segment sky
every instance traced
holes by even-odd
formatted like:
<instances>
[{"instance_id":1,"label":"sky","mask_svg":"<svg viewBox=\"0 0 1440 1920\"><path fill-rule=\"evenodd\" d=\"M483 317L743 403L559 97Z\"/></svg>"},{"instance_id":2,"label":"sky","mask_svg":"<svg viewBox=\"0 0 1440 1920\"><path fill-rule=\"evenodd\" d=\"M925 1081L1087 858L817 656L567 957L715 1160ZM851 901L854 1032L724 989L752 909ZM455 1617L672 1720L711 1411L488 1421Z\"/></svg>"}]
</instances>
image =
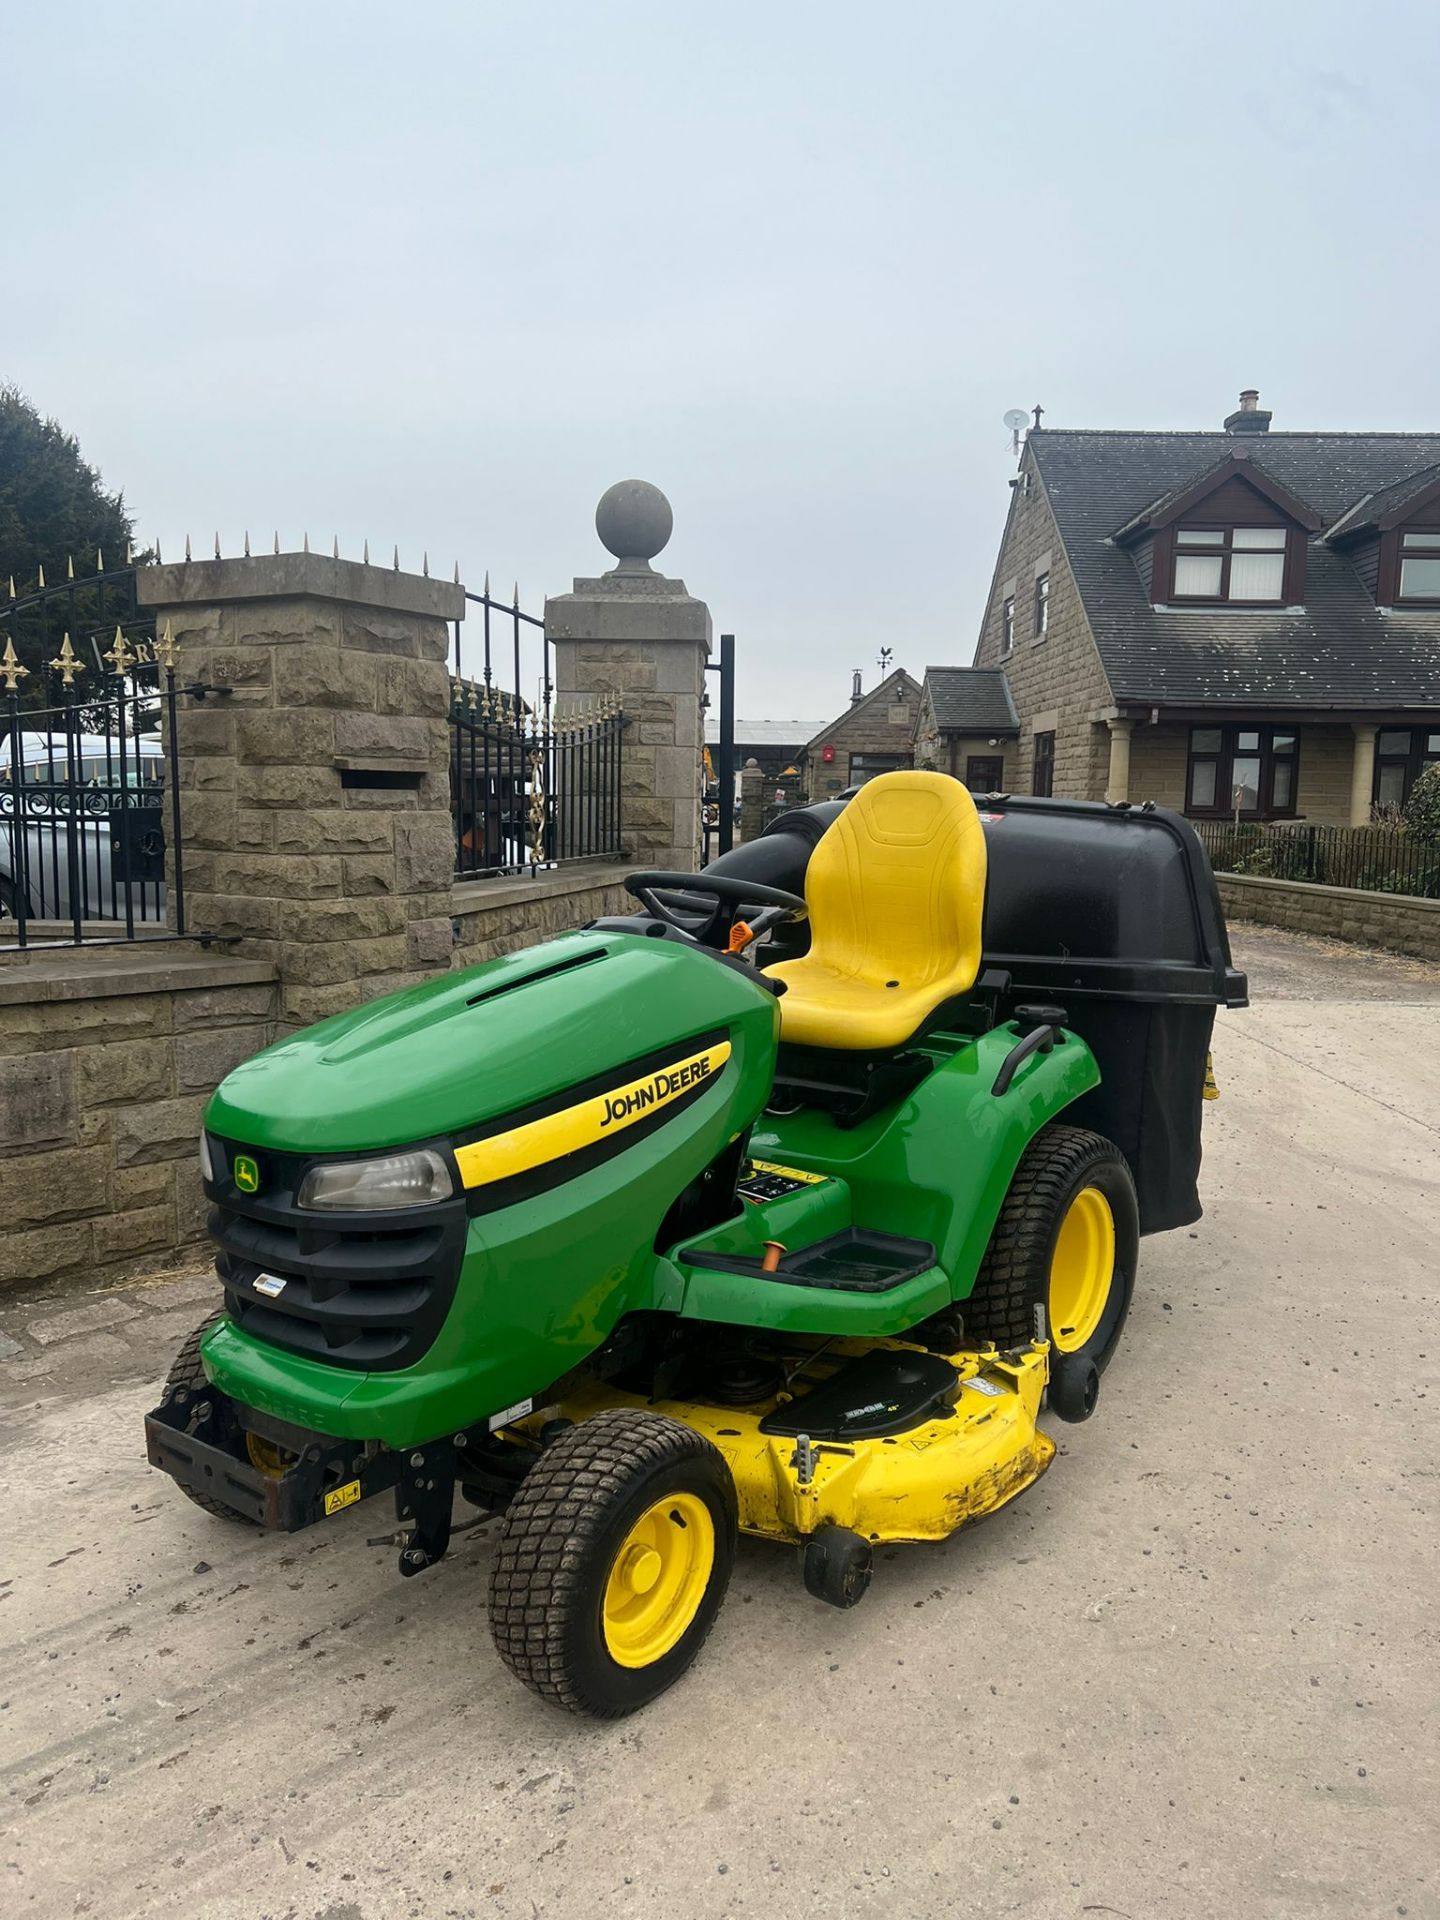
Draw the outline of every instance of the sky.
<instances>
[{"instance_id":1,"label":"sky","mask_svg":"<svg viewBox=\"0 0 1440 1920\"><path fill-rule=\"evenodd\" d=\"M529 609L610 563L594 536L593 505L612 480L640 476L667 492L676 530L658 565L708 602L717 629L736 633L739 715L824 721L844 706L855 667L874 685L882 645L910 671L971 660L1014 471L1004 412L1043 404L1048 426L1214 428L1252 385L1280 428L1440 428L1434 182L1440 175L1440 8L1431 0L1214 0L1205 7L1043 0L1008 7L936 0L708 0L391 0L96 4L0 0L7 177L0 372L68 428L167 556L281 538L421 565L510 591Z\"/></svg>"}]
</instances>

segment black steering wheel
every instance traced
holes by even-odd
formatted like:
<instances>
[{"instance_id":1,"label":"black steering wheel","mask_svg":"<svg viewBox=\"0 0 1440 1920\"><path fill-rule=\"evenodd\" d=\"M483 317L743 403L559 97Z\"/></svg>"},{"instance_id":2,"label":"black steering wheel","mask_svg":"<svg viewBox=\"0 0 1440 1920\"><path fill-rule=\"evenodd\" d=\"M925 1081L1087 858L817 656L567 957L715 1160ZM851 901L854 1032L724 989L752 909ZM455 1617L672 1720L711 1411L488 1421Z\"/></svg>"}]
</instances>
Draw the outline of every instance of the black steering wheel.
<instances>
[{"instance_id":1,"label":"black steering wheel","mask_svg":"<svg viewBox=\"0 0 1440 1920\"><path fill-rule=\"evenodd\" d=\"M690 874L650 869L627 876L624 886L654 918L702 942L712 939L723 947L742 907L761 907L771 910L751 923L757 933L786 920L806 917L808 907L803 897L778 888L730 876L702 872ZM711 903L707 917L698 921L667 901L657 889L707 897Z\"/></svg>"}]
</instances>

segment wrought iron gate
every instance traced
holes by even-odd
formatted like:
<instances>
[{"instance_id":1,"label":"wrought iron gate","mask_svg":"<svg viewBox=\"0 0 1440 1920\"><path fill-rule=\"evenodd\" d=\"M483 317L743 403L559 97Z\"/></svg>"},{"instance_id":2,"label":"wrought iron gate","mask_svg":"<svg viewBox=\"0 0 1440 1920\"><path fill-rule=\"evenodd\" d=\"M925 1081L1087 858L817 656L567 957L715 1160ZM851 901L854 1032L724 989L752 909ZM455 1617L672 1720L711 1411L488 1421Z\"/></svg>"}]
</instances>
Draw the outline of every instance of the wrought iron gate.
<instances>
[{"instance_id":1,"label":"wrought iron gate","mask_svg":"<svg viewBox=\"0 0 1440 1920\"><path fill-rule=\"evenodd\" d=\"M454 624L451 724L451 786L457 873L465 879L538 870L570 861L621 854L621 758L627 719L618 702L602 697L582 701L555 695L552 648L541 619L520 609L517 589L509 606L491 597L487 575L484 592L465 596L478 611L480 658L468 678L463 669L461 623Z\"/></svg>"},{"instance_id":2,"label":"wrought iron gate","mask_svg":"<svg viewBox=\"0 0 1440 1920\"><path fill-rule=\"evenodd\" d=\"M106 569L98 554L96 571L47 585L42 571L35 588L0 608L0 944L92 943L186 934L176 738L176 650L168 634L157 638L152 618L136 605L134 567ZM174 889L166 889L167 826L174 849Z\"/></svg>"}]
</instances>

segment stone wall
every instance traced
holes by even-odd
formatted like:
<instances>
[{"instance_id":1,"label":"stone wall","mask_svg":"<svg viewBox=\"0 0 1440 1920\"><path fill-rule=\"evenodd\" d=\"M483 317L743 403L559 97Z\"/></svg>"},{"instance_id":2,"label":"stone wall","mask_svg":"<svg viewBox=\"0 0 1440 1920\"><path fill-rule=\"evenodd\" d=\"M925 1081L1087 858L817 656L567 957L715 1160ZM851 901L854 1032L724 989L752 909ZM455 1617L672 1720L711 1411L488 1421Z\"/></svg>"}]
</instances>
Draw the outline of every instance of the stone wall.
<instances>
[{"instance_id":1,"label":"stone wall","mask_svg":"<svg viewBox=\"0 0 1440 1920\"><path fill-rule=\"evenodd\" d=\"M1053 792L1059 798L1104 799L1109 765L1109 734L1102 717L1114 702L1051 511L1036 475L1028 498L1016 487L974 665L1004 668L1021 725L1020 740L1007 750L1007 772L1013 766L1010 791L1031 792L1035 732L1052 731L1056 735ZM1044 571L1050 579L1048 630L1044 640L1033 637L1034 580ZM1015 599L1015 645L1008 656L1001 653L1003 603L1008 596Z\"/></svg>"},{"instance_id":2,"label":"stone wall","mask_svg":"<svg viewBox=\"0 0 1440 1920\"><path fill-rule=\"evenodd\" d=\"M638 904L625 889L622 881L629 867L597 864L578 865L546 877L461 882L455 886L452 901L456 945L455 965L467 967L578 928L601 916L637 912Z\"/></svg>"},{"instance_id":3,"label":"stone wall","mask_svg":"<svg viewBox=\"0 0 1440 1920\"><path fill-rule=\"evenodd\" d=\"M0 1288L77 1278L95 1281L139 1267L151 1269L181 1260L204 1244L204 1207L198 1178L197 1147L202 1107L219 1079L270 1040L276 1008L275 969L267 963L220 958L187 949L145 942L134 948L7 956L0 964L0 1249Z\"/></svg>"},{"instance_id":4,"label":"stone wall","mask_svg":"<svg viewBox=\"0 0 1440 1920\"><path fill-rule=\"evenodd\" d=\"M1229 921L1248 921L1440 961L1440 900L1428 900L1256 877L1221 874L1216 876L1222 905Z\"/></svg>"}]
</instances>

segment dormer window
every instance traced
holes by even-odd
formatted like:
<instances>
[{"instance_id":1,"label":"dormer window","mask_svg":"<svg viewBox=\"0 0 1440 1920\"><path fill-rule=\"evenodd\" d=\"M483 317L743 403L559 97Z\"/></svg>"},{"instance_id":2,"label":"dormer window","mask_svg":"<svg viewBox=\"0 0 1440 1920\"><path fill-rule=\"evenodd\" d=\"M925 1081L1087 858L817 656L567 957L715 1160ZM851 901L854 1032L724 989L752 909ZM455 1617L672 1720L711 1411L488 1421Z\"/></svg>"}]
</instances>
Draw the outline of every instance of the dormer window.
<instances>
[{"instance_id":1,"label":"dormer window","mask_svg":"<svg viewBox=\"0 0 1440 1920\"><path fill-rule=\"evenodd\" d=\"M1308 539L1323 526L1321 516L1264 470L1258 460L1231 453L1186 484L1151 502L1115 531L1115 544L1131 553L1152 605L1269 608L1302 606L1305 596Z\"/></svg>"},{"instance_id":2,"label":"dormer window","mask_svg":"<svg viewBox=\"0 0 1440 1920\"><path fill-rule=\"evenodd\" d=\"M1405 529L1400 533L1398 600L1402 602L1440 603L1440 531Z\"/></svg>"},{"instance_id":3,"label":"dormer window","mask_svg":"<svg viewBox=\"0 0 1440 1920\"><path fill-rule=\"evenodd\" d=\"M1181 526L1175 530L1173 599L1250 604L1277 604L1283 602L1289 529L1281 526L1208 528Z\"/></svg>"}]
</instances>

